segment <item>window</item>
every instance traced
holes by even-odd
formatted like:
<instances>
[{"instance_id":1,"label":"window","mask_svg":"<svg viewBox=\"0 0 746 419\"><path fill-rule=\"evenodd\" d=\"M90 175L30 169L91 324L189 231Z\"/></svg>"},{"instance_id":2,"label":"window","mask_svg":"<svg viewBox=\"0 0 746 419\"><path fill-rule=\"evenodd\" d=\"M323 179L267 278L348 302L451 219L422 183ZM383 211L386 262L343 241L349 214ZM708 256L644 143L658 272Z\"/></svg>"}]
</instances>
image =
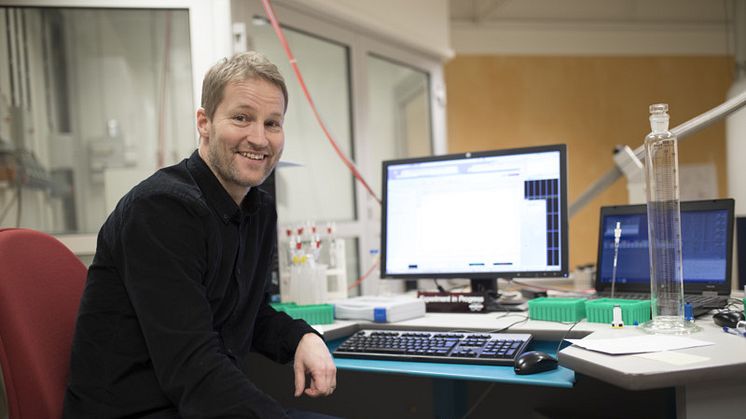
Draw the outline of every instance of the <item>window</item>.
<instances>
[{"instance_id":1,"label":"window","mask_svg":"<svg viewBox=\"0 0 746 419\"><path fill-rule=\"evenodd\" d=\"M433 96L434 85L443 85L440 62L383 42L340 24L317 19L291 9L275 5L276 12L310 93L338 145L356 164L376 193L380 196L381 160L426 155L445 150L442 104L435 104ZM310 221L322 226L335 221L338 235L346 239L348 282L352 282L371 266L380 242L380 207L354 179L325 138L300 89L284 51L271 26L267 24L259 1L233 3L233 21L244 25L248 41L246 47L263 53L279 66L287 82L290 96L286 127L286 149L282 159L301 167L282 167L277 170L278 221L280 228ZM381 282L373 275L356 291L367 294L380 292ZM396 280L385 284L396 288L404 285Z\"/></svg>"},{"instance_id":2,"label":"window","mask_svg":"<svg viewBox=\"0 0 746 419\"><path fill-rule=\"evenodd\" d=\"M158 168L181 160L195 148L188 12L183 10L26 8L2 7L0 13L0 68L9 69L0 79L0 114L9 124L0 128L0 177L0 225L28 227L56 234L84 233L95 234L123 194Z\"/></svg>"}]
</instances>

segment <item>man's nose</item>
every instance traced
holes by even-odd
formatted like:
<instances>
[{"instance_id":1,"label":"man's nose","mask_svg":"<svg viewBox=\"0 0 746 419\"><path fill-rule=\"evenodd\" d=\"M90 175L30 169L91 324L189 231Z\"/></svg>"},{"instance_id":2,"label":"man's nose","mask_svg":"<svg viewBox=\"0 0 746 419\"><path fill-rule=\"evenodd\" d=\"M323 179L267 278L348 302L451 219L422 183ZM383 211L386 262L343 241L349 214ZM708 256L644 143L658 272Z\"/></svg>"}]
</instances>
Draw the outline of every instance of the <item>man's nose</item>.
<instances>
[{"instance_id":1,"label":"man's nose","mask_svg":"<svg viewBox=\"0 0 746 419\"><path fill-rule=\"evenodd\" d=\"M266 135L266 129L263 123L259 122L250 125L247 133L245 137L250 143L255 145L264 146L268 144L268 141Z\"/></svg>"}]
</instances>

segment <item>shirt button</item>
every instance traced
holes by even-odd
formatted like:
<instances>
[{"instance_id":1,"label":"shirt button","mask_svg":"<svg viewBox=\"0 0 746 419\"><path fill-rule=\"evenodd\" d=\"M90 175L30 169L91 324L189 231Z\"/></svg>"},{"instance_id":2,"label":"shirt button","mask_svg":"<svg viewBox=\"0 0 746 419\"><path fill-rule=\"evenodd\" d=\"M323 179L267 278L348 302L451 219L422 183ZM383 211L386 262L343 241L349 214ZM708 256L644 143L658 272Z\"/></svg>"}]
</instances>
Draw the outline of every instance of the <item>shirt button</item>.
<instances>
[{"instance_id":1,"label":"shirt button","mask_svg":"<svg viewBox=\"0 0 746 419\"><path fill-rule=\"evenodd\" d=\"M241 273L241 269L239 268L238 267L236 271L239 276Z\"/></svg>"}]
</instances>

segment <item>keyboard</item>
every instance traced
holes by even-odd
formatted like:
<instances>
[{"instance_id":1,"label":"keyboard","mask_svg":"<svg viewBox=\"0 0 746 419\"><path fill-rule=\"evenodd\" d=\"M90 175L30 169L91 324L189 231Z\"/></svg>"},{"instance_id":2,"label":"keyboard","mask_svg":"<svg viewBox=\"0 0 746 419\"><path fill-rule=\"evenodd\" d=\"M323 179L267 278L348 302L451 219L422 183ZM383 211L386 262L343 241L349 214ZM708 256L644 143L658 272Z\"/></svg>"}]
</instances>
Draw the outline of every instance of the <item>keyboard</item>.
<instances>
[{"instance_id":1,"label":"keyboard","mask_svg":"<svg viewBox=\"0 0 746 419\"><path fill-rule=\"evenodd\" d=\"M452 363L513 366L515 358L523 353L532 338L531 334L463 332L429 332L409 330L389 330L367 329L359 331L345 340L332 354L339 358L351 358Z\"/></svg>"}]
</instances>

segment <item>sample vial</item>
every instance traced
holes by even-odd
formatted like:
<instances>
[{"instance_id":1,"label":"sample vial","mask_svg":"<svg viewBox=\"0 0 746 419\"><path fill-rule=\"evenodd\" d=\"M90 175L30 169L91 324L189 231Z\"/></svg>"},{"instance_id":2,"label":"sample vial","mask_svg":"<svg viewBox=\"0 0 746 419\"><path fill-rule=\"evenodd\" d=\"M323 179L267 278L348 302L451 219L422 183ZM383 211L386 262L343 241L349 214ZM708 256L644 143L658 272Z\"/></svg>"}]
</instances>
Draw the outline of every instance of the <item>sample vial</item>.
<instances>
[{"instance_id":1,"label":"sample vial","mask_svg":"<svg viewBox=\"0 0 746 419\"><path fill-rule=\"evenodd\" d=\"M699 329L695 324L684 320L683 274L680 207L677 139L668 129L669 123L668 104L654 104L649 107L651 132L645 137L645 163L649 251L650 257L651 305L652 320L643 324L643 330L652 333L687 334Z\"/></svg>"}]
</instances>

